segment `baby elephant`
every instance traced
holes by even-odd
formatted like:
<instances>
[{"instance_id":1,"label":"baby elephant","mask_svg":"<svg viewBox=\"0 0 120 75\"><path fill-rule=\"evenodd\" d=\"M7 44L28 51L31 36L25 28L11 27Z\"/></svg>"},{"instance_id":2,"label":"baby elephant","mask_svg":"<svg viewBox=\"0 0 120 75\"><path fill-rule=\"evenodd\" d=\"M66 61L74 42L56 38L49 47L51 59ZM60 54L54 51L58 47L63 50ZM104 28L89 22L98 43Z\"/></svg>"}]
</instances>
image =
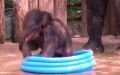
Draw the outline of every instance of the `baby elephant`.
<instances>
[{"instance_id":1,"label":"baby elephant","mask_svg":"<svg viewBox=\"0 0 120 75\"><path fill-rule=\"evenodd\" d=\"M24 32L23 30L21 37L20 35L19 48L22 52L23 53L23 57L31 56L33 50L38 50L36 49L41 48L42 50L40 54L41 56L46 57L53 57L54 55L61 54L63 56L69 56L73 55L72 46L72 40L70 32L66 25L63 24L59 19L55 18L53 18L51 14L45 11L41 11L36 9L29 11L26 15L24 19L23 24Z\"/></svg>"}]
</instances>

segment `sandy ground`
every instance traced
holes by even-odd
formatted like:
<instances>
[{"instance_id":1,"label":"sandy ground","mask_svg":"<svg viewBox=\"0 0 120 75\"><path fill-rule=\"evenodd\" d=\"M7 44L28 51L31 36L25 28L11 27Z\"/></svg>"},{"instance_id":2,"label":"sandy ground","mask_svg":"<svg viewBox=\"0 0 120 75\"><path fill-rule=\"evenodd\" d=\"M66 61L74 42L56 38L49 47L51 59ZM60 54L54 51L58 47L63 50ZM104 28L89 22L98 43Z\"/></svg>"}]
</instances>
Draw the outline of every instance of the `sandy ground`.
<instances>
[{"instance_id":1,"label":"sandy ground","mask_svg":"<svg viewBox=\"0 0 120 75\"><path fill-rule=\"evenodd\" d=\"M97 63L95 67L94 66L94 70L96 74L97 75L120 75L120 57L118 56L114 56L112 53L113 50L119 45L120 45L120 39L116 39L115 37L111 36L105 36L103 37L103 41L105 48L105 53L101 54L95 54L95 58ZM24 73L20 70L20 64L22 60L22 56L21 53L18 48L18 44L16 43L12 43L6 42L5 44L1 44L0 47L0 75L29 75ZM87 41L88 38L73 38L73 42L74 42L73 46L75 50L79 50L83 44ZM85 74L88 75L94 75L92 74Z\"/></svg>"}]
</instances>

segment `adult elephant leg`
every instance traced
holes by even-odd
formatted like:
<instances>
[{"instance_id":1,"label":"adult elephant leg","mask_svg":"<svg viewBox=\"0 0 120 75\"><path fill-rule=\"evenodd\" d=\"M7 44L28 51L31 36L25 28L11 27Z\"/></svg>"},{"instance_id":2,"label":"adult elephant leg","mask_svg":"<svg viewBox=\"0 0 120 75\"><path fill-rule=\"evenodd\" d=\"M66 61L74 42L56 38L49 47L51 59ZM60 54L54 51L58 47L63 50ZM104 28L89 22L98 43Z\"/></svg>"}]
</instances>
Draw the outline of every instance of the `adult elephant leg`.
<instances>
[{"instance_id":1,"label":"adult elephant leg","mask_svg":"<svg viewBox=\"0 0 120 75\"><path fill-rule=\"evenodd\" d=\"M102 53L104 52L104 48L101 40L102 33L104 25L104 18L106 11L107 4L107 0L86 0L87 10L87 30L89 38L88 42L83 46L83 48L88 49L92 49L93 51L97 51L98 53L98 51Z\"/></svg>"},{"instance_id":2,"label":"adult elephant leg","mask_svg":"<svg viewBox=\"0 0 120 75\"><path fill-rule=\"evenodd\" d=\"M116 19L116 25L117 27L116 28L118 36L120 36L120 0L113 0L112 4L113 3L115 4L113 4L115 8L111 11L115 11L115 14L114 15ZM113 53L116 55L120 56L120 43L119 46L115 49ZM118 38L119 40L119 37Z\"/></svg>"}]
</instances>

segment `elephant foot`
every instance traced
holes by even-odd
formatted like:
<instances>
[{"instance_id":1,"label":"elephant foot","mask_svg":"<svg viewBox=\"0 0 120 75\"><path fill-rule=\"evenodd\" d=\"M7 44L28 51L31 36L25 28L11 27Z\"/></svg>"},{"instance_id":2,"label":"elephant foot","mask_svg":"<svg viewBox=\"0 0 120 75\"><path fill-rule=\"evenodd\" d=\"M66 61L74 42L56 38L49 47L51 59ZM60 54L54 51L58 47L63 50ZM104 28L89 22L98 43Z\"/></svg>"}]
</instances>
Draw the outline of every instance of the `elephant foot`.
<instances>
[{"instance_id":1,"label":"elephant foot","mask_svg":"<svg viewBox=\"0 0 120 75\"><path fill-rule=\"evenodd\" d=\"M94 51L92 52L99 53L104 53L104 46L102 45L103 44L95 41L89 41L81 48L84 49L90 49Z\"/></svg>"},{"instance_id":2,"label":"elephant foot","mask_svg":"<svg viewBox=\"0 0 120 75\"><path fill-rule=\"evenodd\" d=\"M56 52L55 53L53 57L63 57L63 54Z\"/></svg>"},{"instance_id":3,"label":"elephant foot","mask_svg":"<svg viewBox=\"0 0 120 75\"><path fill-rule=\"evenodd\" d=\"M117 56L120 56L120 47L119 47L115 50L114 50L113 54Z\"/></svg>"}]
</instances>

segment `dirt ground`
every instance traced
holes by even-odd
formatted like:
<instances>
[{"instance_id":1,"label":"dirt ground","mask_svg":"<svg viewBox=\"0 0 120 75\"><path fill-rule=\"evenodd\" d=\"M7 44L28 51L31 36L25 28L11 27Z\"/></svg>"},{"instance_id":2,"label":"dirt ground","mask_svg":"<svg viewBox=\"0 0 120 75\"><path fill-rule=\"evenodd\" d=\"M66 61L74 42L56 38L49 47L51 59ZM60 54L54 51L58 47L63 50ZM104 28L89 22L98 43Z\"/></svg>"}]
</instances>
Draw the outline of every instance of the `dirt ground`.
<instances>
[{"instance_id":1,"label":"dirt ground","mask_svg":"<svg viewBox=\"0 0 120 75\"><path fill-rule=\"evenodd\" d=\"M95 54L95 59L97 64L96 65L94 68L94 70L96 74L97 75L120 75L120 57L118 56L114 56L112 53L113 50L119 45L120 45L120 39L115 38L117 37L109 36L104 36L102 42L103 40L103 43L105 47L105 53L101 54ZM20 64L22 60L22 56L20 51L18 49L18 45L19 44L15 43L6 42L5 44L1 44L0 47L0 75L23 75L23 71L22 73L20 69ZM73 38L73 42L74 42L73 46L75 50L79 50L84 43L89 39L87 38ZM89 75L91 74L86 74Z\"/></svg>"}]
</instances>

